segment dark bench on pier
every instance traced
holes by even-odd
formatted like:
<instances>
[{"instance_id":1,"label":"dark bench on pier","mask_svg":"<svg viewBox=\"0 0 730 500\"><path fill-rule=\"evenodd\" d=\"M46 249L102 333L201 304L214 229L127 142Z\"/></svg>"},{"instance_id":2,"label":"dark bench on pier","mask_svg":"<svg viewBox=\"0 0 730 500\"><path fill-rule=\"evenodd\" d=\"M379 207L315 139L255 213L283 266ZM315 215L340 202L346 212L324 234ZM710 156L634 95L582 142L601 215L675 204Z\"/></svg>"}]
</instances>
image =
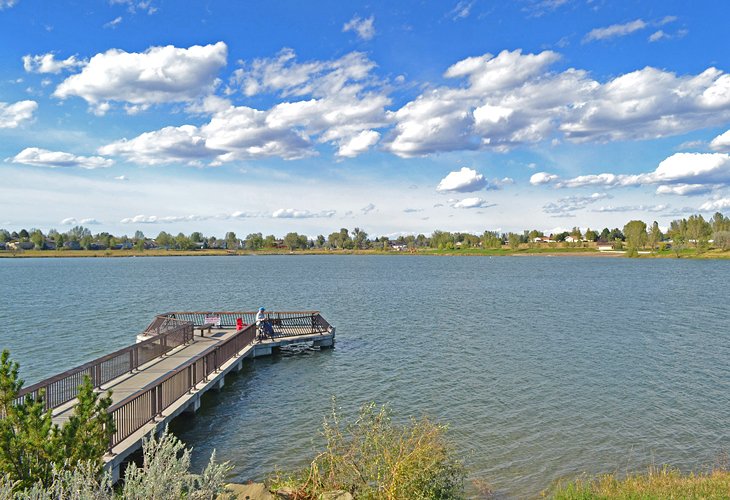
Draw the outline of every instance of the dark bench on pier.
<instances>
[{"instance_id":1,"label":"dark bench on pier","mask_svg":"<svg viewBox=\"0 0 730 500\"><path fill-rule=\"evenodd\" d=\"M200 330L201 337L204 337L204 333L206 329L210 335L212 330L213 324L205 324L203 325L196 325L195 328Z\"/></svg>"}]
</instances>

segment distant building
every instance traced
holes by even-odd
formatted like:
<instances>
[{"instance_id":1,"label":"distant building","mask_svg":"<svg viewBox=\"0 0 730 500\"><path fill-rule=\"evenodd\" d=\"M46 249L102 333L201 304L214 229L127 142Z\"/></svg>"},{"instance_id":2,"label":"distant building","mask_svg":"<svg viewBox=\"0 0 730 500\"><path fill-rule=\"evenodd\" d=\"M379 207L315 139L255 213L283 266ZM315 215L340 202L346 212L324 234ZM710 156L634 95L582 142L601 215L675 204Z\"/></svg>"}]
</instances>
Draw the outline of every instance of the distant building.
<instances>
[{"instance_id":1,"label":"distant building","mask_svg":"<svg viewBox=\"0 0 730 500\"><path fill-rule=\"evenodd\" d=\"M21 250L31 250L35 248L35 243L28 241L15 241L9 243L6 245L8 249Z\"/></svg>"},{"instance_id":2,"label":"distant building","mask_svg":"<svg viewBox=\"0 0 730 500\"><path fill-rule=\"evenodd\" d=\"M70 250L81 250L82 248L79 242L77 241L68 241L64 243L64 248L66 248Z\"/></svg>"},{"instance_id":3,"label":"distant building","mask_svg":"<svg viewBox=\"0 0 730 500\"><path fill-rule=\"evenodd\" d=\"M57 246L55 241L46 239L44 242L42 250L56 250Z\"/></svg>"}]
</instances>

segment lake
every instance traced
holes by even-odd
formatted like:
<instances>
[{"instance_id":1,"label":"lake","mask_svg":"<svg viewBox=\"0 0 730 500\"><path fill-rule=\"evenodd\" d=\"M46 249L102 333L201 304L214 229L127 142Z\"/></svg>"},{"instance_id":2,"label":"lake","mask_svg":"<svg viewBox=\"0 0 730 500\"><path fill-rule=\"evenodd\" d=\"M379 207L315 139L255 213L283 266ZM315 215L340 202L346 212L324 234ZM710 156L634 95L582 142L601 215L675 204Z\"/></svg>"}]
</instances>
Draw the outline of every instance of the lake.
<instances>
[{"instance_id":1,"label":"lake","mask_svg":"<svg viewBox=\"0 0 730 500\"><path fill-rule=\"evenodd\" d=\"M0 259L0 323L4 328L0 347L10 349L28 384L129 344L157 313L178 310L292 310L318 309L338 330L335 350L251 360L240 376L228 378L223 392L207 395L197 416L176 421L175 432L194 449L194 466L202 467L212 450L235 465L235 481L261 480L277 465L288 469L306 464L322 441L319 434L323 417L330 412L332 395L345 415L353 415L364 402L389 403L397 420L426 415L449 425L449 434L467 463L471 479L485 480L507 498L535 497L559 478L628 470L645 471L648 465L669 463L685 470L707 470L730 448L730 309L729 305L730 261L549 257L320 256L251 256L66 259Z\"/></svg>"}]
</instances>

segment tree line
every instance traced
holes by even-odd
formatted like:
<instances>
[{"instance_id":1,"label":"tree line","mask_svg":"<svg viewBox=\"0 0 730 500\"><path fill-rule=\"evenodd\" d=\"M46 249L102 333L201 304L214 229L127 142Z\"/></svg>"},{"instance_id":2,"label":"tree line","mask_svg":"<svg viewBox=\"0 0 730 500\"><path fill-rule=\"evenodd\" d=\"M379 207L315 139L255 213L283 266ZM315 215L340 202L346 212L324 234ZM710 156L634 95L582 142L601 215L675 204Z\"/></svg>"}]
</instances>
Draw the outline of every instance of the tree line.
<instances>
[{"instance_id":1,"label":"tree line","mask_svg":"<svg viewBox=\"0 0 730 500\"><path fill-rule=\"evenodd\" d=\"M40 229L21 230L15 233L0 228L0 245L10 248L16 247L40 250L69 248L79 250L136 249L140 251L150 249L182 250L209 249L244 250L254 251L276 249L302 250L311 249L344 250L397 250L426 248L448 250L459 248L481 248L496 249L507 246L515 250L521 246L563 242L576 243L594 242L610 244L619 249L625 248L631 253L647 248L653 251L670 244L677 251L689 246L701 249L708 247L710 242L717 248L730 249L730 219L718 211L708 220L699 214L672 221L664 234L655 220L650 226L639 220L628 221L623 228L604 228L600 231L588 228L584 231L576 226L570 231L547 235L536 229L504 233L486 230L481 234L435 230L430 234L404 235L394 238L386 236L373 237L357 226L353 230L342 228L327 235L319 235L313 238L292 231L280 238L272 234L251 233L241 239L233 230L225 233L224 237L205 236L200 232L172 234L162 231L154 238L146 237L142 231L136 231L133 236L115 236L105 231L93 235L88 228L77 226L63 233L51 228L45 235Z\"/></svg>"}]
</instances>

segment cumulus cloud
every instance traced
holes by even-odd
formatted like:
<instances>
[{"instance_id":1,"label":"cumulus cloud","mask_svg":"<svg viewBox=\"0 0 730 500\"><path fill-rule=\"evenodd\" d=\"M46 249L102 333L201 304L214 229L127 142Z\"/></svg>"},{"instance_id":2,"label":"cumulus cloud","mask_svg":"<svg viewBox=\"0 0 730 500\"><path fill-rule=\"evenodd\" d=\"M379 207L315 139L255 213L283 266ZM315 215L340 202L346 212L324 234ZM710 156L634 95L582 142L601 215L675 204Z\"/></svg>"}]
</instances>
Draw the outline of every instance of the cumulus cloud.
<instances>
[{"instance_id":1,"label":"cumulus cloud","mask_svg":"<svg viewBox=\"0 0 730 500\"><path fill-rule=\"evenodd\" d=\"M439 192L473 192L487 187L487 182L483 175L474 170L467 167L463 167L458 171L451 171L446 177L441 180L436 189Z\"/></svg>"},{"instance_id":2,"label":"cumulus cloud","mask_svg":"<svg viewBox=\"0 0 730 500\"><path fill-rule=\"evenodd\" d=\"M81 225L85 226L88 225L97 225L102 224L97 219L91 218L86 218L78 220L78 219L72 217L70 218L66 218L59 222L62 225L74 226Z\"/></svg>"},{"instance_id":3,"label":"cumulus cloud","mask_svg":"<svg viewBox=\"0 0 730 500\"><path fill-rule=\"evenodd\" d=\"M485 200L481 198L477 197L470 197L462 200L450 200L450 204L452 208L463 209L487 208L492 207L497 205L493 203L491 204Z\"/></svg>"},{"instance_id":4,"label":"cumulus cloud","mask_svg":"<svg viewBox=\"0 0 730 500\"><path fill-rule=\"evenodd\" d=\"M727 123L730 117L730 75L712 67L697 75L681 75L648 67L614 77L605 82L594 81L585 70L571 68L561 72L550 72L549 68L560 56L551 50L529 55L517 50L466 58L449 67L444 74L446 78L466 80L464 84L429 89L390 114L396 125L384 147L400 157L422 156L445 151L491 149L497 151L506 151L516 146L563 138L575 143L652 139L685 133L689 131Z\"/></svg>"},{"instance_id":5,"label":"cumulus cloud","mask_svg":"<svg viewBox=\"0 0 730 500\"><path fill-rule=\"evenodd\" d=\"M722 134L714 138L710 143L710 149L717 151L726 151L730 152L730 129Z\"/></svg>"},{"instance_id":6,"label":"cumulus cloud","mask_svg":"<svg viewBox=\"0 0 730 500\"><path fill-rule=\"evenodd\" d=\"M534 185L538 185L547 184L552 182L557 179L559 179L557 175L544 172L539 172L534 174L530 178L530 184Z\"/></svg>"},{"instance_id":7,"label":"cumulus cloud","mask_svg":"<svg viewBox=\"0 0 730 500\"><path fill-rule=\"evenodd\" d=\"M730 209L730 198L722 198L715 200L709 201L701 205L700 208L701 211L718 211L723 210Z\"/></svg>"},{"instance_id":8,"label":"cumulus cloud","mask_svg":"<svg viewBox=\"0 0 730 500\"><path fill-rule=\"evenodd\" d=\"M130 140L125 139L103 146L98 149L99 154L110 156L121 156L134 163L150 165L179 162L189 164L204 159L209 159L223 152L211 149L206 146L206 139L197 127L190 125L185 125L178 127L166 127L157 131L144 133Z\"/></svg>"},{"instance_id":9,"label":"cumulus cloud","mask_svg":"<svg viewBox=\"0 0 730 500\"><path fill-rule=\"evenodd\" d=\"M86 169L93 169L109 167L113 165L113 160L97 156L88 157L86 156L79 156L65 152L51 151L34 147L24 149L17 155L7 160L13 163L53 168L60 167L78 167Z\"/></svg>"},{"instance_id":10,"label":"cumulus cloud","mask_svg":"<svg viewBox=\"0 0 730 500\"><path fill-rule=\"evenodd\" d=\"M667 194L684 196L699 195L706 194L712 191L715 187L714 185L694 184L677 184L673 185L662 185L657 187L656 194Z\"/></svg>"},{"instance_id":11,"label":"cumulus cloud","mask_svg":"<svg viewBox=\"0 0 730 500\"><path fill-rule=\"evenodd\" d=\"M151 47L142 53L130 53L117 49L111 49L92 57L79 73L69 77L58 86L53 95L63 100L74 95L83 98L96 113L105 113L111 102L123 102L128 104L128 111L135 112L155 104L171 102L189 102L212 91L216 84L216 74L226 64L227 47L224 41L209 45L178 48L173 46Z\"/></svg>"},{"instance_id":12,"label":"cumulus cloud","mask_svg":"<svg viewBox=\"0 0 730 500\"><path fill-rule=\"evenodd\" d=\"M16 128L24 122L30 121L38 107L37 102L30 100L24 100L9 104L11 103L0 102L0 129L7 128Z\"/></svg>"},{"instance_id":13,"label":"cumulus cloud","mask_svg":"<svg viewBox=\"0 0 730 500\"><path fill-rule=\"evenodd\" d=\"M589 196L572 196L561 198L554 202L549 203L543 206L543 212L555 217L567 216L571 217L573 212L584 209L589 205L610 197L607 193L594 193Z\"/></svg>"},{"instance_id":14,"label":"cumulus cloud","mask_svg":"<svg viewBox=\"0 0 730 500\"><path fill-rule=\"evenodd\" d=\"M363 153L379 141L380 133L372 129L386 126L389 121L385 108L391 100L378 90L381 83L370 74L376 66L361 53L351 53L333 61L296 62L294 51L284 50L275 59L258 59L236 71L230 83L229 94L240 89L247 97L266 92L298 100L282 101L266 111L244 106L234 106L226 99L207 97L193 109L212 114L209 122L199 126L186 125L147 132L135 138L117 141L99 149L103 154L120 155L132 161L145 164L209 161L214 164L243 159L252 159L273 156L291 160L316 155L315 143L329 143L336 147L336 154L341 157L353 157Z\"/></svg>"},{"instance_id":15,"label":"cumulus cloud","mask_svg":"<svg viewBox=\"0 0 730 500\"><path fill-rule=\"evenodd\" d=\"M588 42L598 40L602 40L625 36L630 34L636 31L641 30L647 27L647 23L640 19L639 19L622 24L615 24L607 27L592 29L584 38L583 42Z\"/></svg>"},{"instance_id":16,"label":"cumulus cloud","mask_svg":"<svg viewBox=\"0 0 730 500\"><path fill-rule=\"evenodd\" d=\"M356 33L359 38L366 41L370 40L375 36L374 17L371 15L370 17L365 19L355 16L349 21L343 25L342 31L345 32L352 31Z\"/></svg>"},{"instance_id":17,"label":"cumulus cloud","mask_svg":"<svg viewBox=\"0 0 730 500\"><path fill-rule=\"evenodd\" d=\"M272 217L275 218L329 218L335 215L336 212L333 210L328 210L317 212L311 212L307 210L300 210L289 208L283 208L277 210L273 212Z\"/></svg>"},{"instance_id":18,"label":"cumulus cloud","mask_svg":"<svg viewBox=\"0 0 730 500\"><path fill-rule=\"evenodd\" d=\"M26 55L22 58L25 71L31 73L48 73L57 74L65 70L71 70L84 65L85 61L78 60L75 56L71 56L64 60L59 60L55 59L55 54L50 53L39 55Z\"/></svg>"}]
</instances>

